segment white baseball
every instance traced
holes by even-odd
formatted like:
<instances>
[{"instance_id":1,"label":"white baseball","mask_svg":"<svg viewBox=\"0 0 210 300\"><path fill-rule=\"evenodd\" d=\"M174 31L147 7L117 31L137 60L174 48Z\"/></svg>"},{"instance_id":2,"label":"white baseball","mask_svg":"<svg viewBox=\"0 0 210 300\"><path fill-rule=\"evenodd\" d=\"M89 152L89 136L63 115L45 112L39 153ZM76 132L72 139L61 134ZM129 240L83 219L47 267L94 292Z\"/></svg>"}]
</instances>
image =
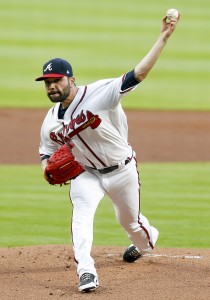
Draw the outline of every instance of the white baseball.
<instances>
[{"instance_id":1,"label":"white baseball","mask_svg":"<svg viewBox=\"0 0 210 300\"><path fill-rule=\"evenodd\" d=\"M178 19L179 15L179 11L177 9L171 8L173 9L169 9L166 14L167 18L170 20L173 18Z\"/></svg>"}]
</instances>

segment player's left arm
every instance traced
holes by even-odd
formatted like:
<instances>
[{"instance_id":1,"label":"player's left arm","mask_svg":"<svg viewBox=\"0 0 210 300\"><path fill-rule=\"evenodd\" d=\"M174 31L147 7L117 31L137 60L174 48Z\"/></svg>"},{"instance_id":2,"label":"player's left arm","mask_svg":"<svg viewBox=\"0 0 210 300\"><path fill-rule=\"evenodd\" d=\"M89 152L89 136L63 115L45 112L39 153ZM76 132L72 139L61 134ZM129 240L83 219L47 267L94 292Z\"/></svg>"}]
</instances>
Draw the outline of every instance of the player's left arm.
<instances>
[{"instance_id":1,"label":"player's left arm","mask_svg":"<svg viewBox=\"0 0 210 300\"><path fill-rule=\"evenodd\" d=\"M156 62L167 42L169 38L172 34L176 28L176 26L180 18L180 15L178 19L171 19L169 23L167 21L167 17L163 18L161 32L156 42L146 56L141 60L139 64L135 67L134 72L135 79L139 81L139 82L145 79L145 78L148 74Z\"/></svg>"}]
</instances>

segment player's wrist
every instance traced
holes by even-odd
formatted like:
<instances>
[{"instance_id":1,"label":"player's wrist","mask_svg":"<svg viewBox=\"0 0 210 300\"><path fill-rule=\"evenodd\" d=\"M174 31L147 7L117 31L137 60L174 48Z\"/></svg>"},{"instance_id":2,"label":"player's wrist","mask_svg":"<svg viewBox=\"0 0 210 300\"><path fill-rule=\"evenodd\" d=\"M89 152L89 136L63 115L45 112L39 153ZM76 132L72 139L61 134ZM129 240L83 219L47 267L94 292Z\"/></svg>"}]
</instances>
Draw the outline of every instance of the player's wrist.
<instances>
[{"instance_id":1,"label":"player's wrist","mask_svg":"<svg viewBox=\"0 0 210 300\"><path fill-rule=\"evenodd\" d=\"M46 159L41 161L41 164L43 172L45 172L48 162L48 158L46 158Z\"/></svg>"},{"instance_id":2,"label":"player's wrist","mask_svg":"<svg viewBox=\"0 0 210 300\"><path fill-rule=\"evenodd\" d=\"M161 34L159 36L158 41L160 45L161 43L163 48L166 44L169 38L169 34L168 36L165 32L161 32Z\"/></svg>"}]
</instances>

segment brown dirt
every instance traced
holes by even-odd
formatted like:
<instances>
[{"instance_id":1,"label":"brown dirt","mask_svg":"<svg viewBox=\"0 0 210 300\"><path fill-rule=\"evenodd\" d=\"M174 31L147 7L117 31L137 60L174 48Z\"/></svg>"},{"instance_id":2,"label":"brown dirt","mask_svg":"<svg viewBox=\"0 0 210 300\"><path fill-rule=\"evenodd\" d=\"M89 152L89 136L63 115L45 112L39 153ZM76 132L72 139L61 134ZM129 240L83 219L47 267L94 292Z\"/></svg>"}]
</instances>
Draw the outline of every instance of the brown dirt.
<instances>
[{"instance_id":1,"label":"brown dirt","mask_svg":"<svg viewBox=\"0 0 210 300\"><path fill-rule=\"evenodd\" d=\"M205 300L209 299L210 291L210 274L209 270L210 260L209 251L205 250L167 249L163 249L157 248L152 254L165 255L156 257L152 256L145 257L131 264L123 262L122 255L124 248L120 247L94 247L93 252L100 280L100 287L94 292L87 294L80 294L77 287L78 283L71 247L60 245L45 246L3 249L0 249L1 264L0 277L1 299L4 300L35 300L33 299L45 300L49 299L54 300L62 299L81 300L81 299L90 300L98 299L103 300L131 300L135 299L154 300L175 300L179 299L186 300Z\"/></svg>"},{"instance_id":2,"label":"brown dirt","mask_svg":"<svg viewBox=\"0 0 210 300\"><path fill-rule=\"evenodd\" d=\"M135 299L154 300L208 300L210 293L210 258L208 250L200 249L162 249L157 247L152 254L156 254L160 256L147 256L132 264L124 263L122 259L123 247L93 247L93 255L99 275L100 287L94 293L86 294L80 294L77 289L78 280L74 263L71 246L57 245L48 246L5 248L0 249L0 287L1 293L0 300L24 300L91 299L131 300ZM137 152L137 157L140 162L189 161L210 161L210 112L171 112L127 111L129 127L129 141ZM39 163L38 147L39 143L39 130L46 111L42 109L33 110L17 109L0 109L0 123L1 147L0 164L33 164Z\"/></svg>"}]
</instances>

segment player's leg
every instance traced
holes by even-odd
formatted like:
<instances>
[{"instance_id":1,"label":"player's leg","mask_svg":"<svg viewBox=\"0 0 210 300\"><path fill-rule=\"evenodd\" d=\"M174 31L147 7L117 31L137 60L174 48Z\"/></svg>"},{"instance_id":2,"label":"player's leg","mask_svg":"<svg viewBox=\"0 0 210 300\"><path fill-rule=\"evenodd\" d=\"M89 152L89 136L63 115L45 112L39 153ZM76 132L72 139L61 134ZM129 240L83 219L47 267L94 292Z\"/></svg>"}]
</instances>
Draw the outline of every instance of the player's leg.
<instances>
[{"instance_id":1,"label":"player's leg","mask_svg":"<svg viewBox=\"0 0 210 300\"><path fill-rule=\"evenodd\" d=\"M112 200L114 204L115 211L117 219L124 228L127 233L129 238L132 242L138 249L141 254L151 251L153 249L158 237L158 232L155 228L151 226L147 218L141 214L140 209L140 189L139 176L135 160L134 158L129 164L119 169L113 174L109 178L108 194Z\"/></svg>"},{"instance_id":2,"label":"player's leg","mask_svg":"<svg viewBox=\"0 0 210 300\"><path fill-rule=\"evenodd\" d=\"M91 255L91 250L93 239L93 226L94 216L98 205L100 201L104 196L105 192L99 181L98 177L93 173L86 171L74 180L72 180L71 185L70 196L72 204L72 238L75 261L77 265L77 273L80 279L88 281L86 274L93 274L97 278L97 273L94 265L94 261Z\"/></svg>"}]
</instances>

